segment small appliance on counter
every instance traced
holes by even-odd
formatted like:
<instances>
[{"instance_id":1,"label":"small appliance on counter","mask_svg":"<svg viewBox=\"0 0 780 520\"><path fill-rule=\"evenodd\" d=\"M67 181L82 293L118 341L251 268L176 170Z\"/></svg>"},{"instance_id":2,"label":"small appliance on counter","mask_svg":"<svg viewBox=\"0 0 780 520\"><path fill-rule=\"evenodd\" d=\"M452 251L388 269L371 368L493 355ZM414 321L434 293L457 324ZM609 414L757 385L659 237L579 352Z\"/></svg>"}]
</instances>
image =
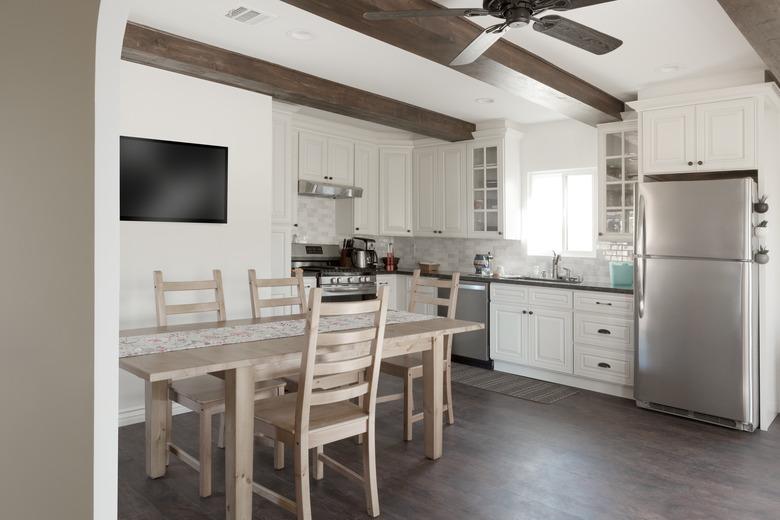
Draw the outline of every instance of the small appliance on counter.
<instances>
[{"instance_id":1,"label":"small appliance on counter","mask_svg":"<svg viewBox=\"0 0 780 520\"><path fill-rule=\"evenodd\" d=\"M360 269L377 269L378 260L375 248L375 240L373 239L358 237L344 240L342 244L340 265L344 267L351 266Z\"/></svg>"},{"instance_id":2,"label":"small appliance on counter","mask_svg":"<svg viewBox=\"0 0 780 520\"><path fill-rule=\"evenodd\" d=\"M482 276L492 276L492 264L494 257L489 251L487 254L476 254L474 260L473 265L474 265L476 274Z\"/></svg>"},{"instance_id":3,"label":"small appliance on counter","mask_svg":"<svg viewBox=\"0 0 780 520\"><path fill-rule=\"evenodd\" d=\"M386 271L391 272L396 271L398 265L399 259L395 257L394 253L393 242L389 242L387 248L387 252L386 257L383 257L382 260Z\"/></svg>"}]
</instances>

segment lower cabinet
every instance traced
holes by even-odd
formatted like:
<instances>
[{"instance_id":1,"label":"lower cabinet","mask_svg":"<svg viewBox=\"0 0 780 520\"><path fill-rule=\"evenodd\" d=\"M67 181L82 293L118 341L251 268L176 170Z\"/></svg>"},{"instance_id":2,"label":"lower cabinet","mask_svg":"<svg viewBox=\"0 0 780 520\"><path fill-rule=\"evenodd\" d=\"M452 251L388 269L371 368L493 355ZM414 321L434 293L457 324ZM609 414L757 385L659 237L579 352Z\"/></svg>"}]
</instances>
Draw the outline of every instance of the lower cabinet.
<instances>
[{"instance_id":1,"label":"lower cabinet","mask_svg":"<svg viewBox=\"0 0 780 520\"><path fill-rule=\"evenodd\" d=\"M536 307L530 307L526 318L528 323L527 334L529 353L528 365L535 367L558 372L569 373L573 372L572 312L545 309Z\"/></svg>"},{"instance_id":2,"label":"lower cabinet","mask_svg":"<svg viewBox=\"0 0 780 520\"><path fill-rule=\"evenodd\" d=\"M523 364L528 362L528 348L526 337L527 324L526 319L526 311L514 304L498 303L490 303L490 342L491 358L495 360L501 360Z\"/></svg>"},{"instance_id":3,"label":"lower cabinet","mask_svg":"<svg viewBox=\"0 0 780 520\"><path fill-rule=\"evenodd\" d=\"M389 292L388 298L389 300L388 308L391 310L399 310L398 306L397 289L397 279L396 275L379 275L377 278L377 288L379 289L383 287L387 288Z\"/></svg>"}]
</instances>

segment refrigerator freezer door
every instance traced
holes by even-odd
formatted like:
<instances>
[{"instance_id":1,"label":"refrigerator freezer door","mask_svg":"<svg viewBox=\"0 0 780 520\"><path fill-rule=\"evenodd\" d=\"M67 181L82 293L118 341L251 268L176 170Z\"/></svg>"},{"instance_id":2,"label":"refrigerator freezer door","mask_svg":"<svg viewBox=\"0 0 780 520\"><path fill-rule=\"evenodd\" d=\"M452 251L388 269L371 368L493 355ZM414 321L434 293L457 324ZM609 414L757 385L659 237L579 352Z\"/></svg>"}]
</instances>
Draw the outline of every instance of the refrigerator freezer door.
<instances>
[{"instance_id":1,"label":"refrigerator freezer door","mask_svg":"<svg viewBox=\"0 0 780 520\"><path fill-rule=\"evenodd\" d=\"M751 310L752 264L747 262L643 258L637 260L637 304L642 310L636 315L637 352L636 357L635 396L637 400L669 406L747 423L755 423L753 401L754 368L751 347L752 321Z\"/></svg>"},{"instance_id":2,"label":"refrigerator freezer door","mask_svg":"<svg viewBox=\"0 0 780 520\"><path fill-rule=\"evenodd\" d=\"M637 256L660 256L746 260L752 257L751 239L752 235L752 204L753 182L749 178L705 181L655 182L641 184L639 188L640 195L637 207Z\"/></svg>"}]
</instances>

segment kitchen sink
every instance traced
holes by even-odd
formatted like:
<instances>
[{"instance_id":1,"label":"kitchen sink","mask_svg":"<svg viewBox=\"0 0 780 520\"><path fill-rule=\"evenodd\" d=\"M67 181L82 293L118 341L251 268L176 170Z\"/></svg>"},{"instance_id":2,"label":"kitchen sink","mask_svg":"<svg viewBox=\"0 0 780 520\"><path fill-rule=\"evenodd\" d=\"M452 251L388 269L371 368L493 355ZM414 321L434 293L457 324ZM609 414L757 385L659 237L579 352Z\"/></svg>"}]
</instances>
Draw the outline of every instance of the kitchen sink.
<instances>
[{"instance_id":1,"label":"kitchen sink","mask_svg":"<svg viewBox=\"0 0 780 520\"><path fill-rule=\"evenodd\" d=\"M548 278L514 275L507 275L502 277L503 279L512 280L525 280L530 281L551 283L572 284L581 284L583 280L575 278L560 278L556 279Z\"/></svg>"}]
</instances>

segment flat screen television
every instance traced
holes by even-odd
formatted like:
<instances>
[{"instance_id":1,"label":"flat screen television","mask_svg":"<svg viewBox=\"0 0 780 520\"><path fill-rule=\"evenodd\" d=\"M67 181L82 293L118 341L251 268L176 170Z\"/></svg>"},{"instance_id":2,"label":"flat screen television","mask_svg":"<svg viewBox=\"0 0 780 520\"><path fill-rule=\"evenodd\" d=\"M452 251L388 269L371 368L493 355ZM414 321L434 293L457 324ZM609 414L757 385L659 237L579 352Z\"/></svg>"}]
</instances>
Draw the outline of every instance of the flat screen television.
<instances>
[{"instance_id":1,"label":"flat screen television","mask_svg":"<svg viewBox=\"0 0 780 520\"><path fill-rule=\"evenodd\" d=\"M227 187L228 151L226 147L122 136L120 142L120 220L213 223L227 223Z\"/></svg>"}]
</instances>

